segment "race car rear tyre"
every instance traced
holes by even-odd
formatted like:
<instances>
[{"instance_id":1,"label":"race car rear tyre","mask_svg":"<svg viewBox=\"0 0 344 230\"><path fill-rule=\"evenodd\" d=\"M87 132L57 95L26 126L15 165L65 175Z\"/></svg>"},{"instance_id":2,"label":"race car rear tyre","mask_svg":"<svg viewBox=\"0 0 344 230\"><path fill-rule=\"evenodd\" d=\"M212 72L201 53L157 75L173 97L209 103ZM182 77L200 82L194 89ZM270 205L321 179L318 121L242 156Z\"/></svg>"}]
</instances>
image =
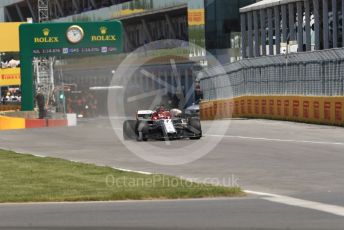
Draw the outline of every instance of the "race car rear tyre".
<instances>
[{"instance_id":1,"label":"race car rear tyre","mask_svg":"<svg viewBox=\"0 0 344 230\"><path fill-rule=\"evenodd\" d=\"M137 121L133 120L128 120L123 123L123 139L126 140L135 140L137 137L135 130Z\"/></svg>"},{"instance_id":2,"label":"race car rear tyre","mask_svg":"<svg viewBox=\"0 0 344 230\"><path fill-rule=\"evenodd\" d=\"M188 124L191 129L190 129L195 135L194 137L190 137L191 140L197 140L201 138L202 136L202 132L201 123L199 118L189 118Z\"/></svg>"}]
</instances>

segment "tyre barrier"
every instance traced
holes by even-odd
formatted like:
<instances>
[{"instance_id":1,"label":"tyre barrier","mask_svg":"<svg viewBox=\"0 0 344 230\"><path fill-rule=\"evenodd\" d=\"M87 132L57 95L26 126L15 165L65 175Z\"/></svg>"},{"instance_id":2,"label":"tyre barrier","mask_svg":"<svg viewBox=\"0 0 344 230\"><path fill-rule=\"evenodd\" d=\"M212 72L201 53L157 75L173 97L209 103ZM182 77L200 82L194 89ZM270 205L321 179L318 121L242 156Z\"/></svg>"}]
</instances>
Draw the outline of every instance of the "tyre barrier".
<instances>
[{"instance_id":1,"label":"tyre barrier","mask_svg":"<svg viewBox=\"0 0 344 230\"><path fill-rule=\"evenodd\" d=\"M326 97L304 96L243 96L238 98L217 100L211 101L205 101L200 104L200 115L202 120L211 120L229 118L260 118L280 120L296 121L300 122L342 126L344 125L344 97Z\"/></svg>"}]
</instances>

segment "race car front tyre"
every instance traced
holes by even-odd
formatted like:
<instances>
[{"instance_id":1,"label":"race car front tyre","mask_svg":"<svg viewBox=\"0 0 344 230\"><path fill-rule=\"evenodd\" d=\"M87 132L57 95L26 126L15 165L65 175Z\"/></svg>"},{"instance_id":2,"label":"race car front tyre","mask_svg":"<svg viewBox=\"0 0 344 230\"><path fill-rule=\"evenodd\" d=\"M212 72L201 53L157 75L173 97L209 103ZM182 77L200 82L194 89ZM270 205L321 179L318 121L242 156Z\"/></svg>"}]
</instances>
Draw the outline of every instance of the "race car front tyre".
<instances>
[{"instance_id":1,"label":"race car front tyre","mask_svg":"<svg viewBox=\"0 0 344 230\"><path fill-rule=\"evenodd\" d=\"M137 137L135 130L137 121L133 120L128 120L123 123L123 139L126 140L135 140Z\"/></svg>"},{"instance_id":2,"label":"race car front tyre","mask_svg":"<svg viewBox=\"0 0 344 230\"><path fill-rule=\"evenodd\" d=\"M201 138L202 136L202 132L201 123L199 118L196 118L192 117L194 118L189 118L188 125L191 132L193 132L195 136L194 137L190 137L190 139L195 140L197 140Z\"/></svg>"}]
</instances>

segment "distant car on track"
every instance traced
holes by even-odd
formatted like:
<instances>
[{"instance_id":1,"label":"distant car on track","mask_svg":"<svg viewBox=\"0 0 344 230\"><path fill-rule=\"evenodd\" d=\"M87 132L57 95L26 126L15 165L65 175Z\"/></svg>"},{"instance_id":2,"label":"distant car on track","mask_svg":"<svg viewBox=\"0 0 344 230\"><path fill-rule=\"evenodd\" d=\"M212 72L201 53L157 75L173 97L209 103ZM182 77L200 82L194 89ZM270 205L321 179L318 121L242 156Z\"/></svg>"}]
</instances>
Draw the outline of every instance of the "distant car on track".
<instances>
[{"instance_id":1,"label":"distant car on track","mask_svg":"<svg viewBox=\"0 0 344 230\"><path fill-rule=\"evenodd\" d=\"M156 140L162 140L185 139L187 138L196 140L202 138L202 132L201 123L199 117L190 115L183 114L181 110L177 109L166 110L164 107L160 106L155 110L141 110L137 111L137 120L128 120L123 123L123 136L125 140L134 139L139 141Z\"/></svg>"},{"instance_id":2,"label":"distant car on track","mask_svg":"<svg viewBox=\"0 0 344 230\"><path fill-rule=\"evenodd\" d=\"M190 106L185 109L185 114L189 116L198 116L199 118L200 114L200 107L199 102L195 103L194 103Z\"/></svg>"}]
</instances>

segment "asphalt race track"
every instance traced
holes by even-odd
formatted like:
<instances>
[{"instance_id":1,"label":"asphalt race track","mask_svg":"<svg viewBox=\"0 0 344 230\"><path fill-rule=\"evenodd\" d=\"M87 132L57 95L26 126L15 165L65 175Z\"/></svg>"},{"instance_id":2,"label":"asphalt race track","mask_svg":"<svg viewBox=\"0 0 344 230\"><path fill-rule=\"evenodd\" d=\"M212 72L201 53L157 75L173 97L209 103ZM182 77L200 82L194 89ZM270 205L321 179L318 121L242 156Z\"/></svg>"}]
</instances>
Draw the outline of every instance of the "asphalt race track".
<instances>
[{"instance_id":1,"label":"asphalt race track","mask_svg":"<svg viewBox=\"0 0 344 230\"><path fill-rule=\"evenodd\" d=\"M214 180L226 185L229 177L250 194L246 198L164 201L144 201L81 203L43 204L0 204L0 229L344 229L344 128L265 120L228 120L202 123L204 128L214 125L222 126L230 122L229 128L224 137L215 132L209 133L201 140L203 144L221 140L212 151L200 159L188 164L168 166L147 162L128 150L115 134L108 119L83 120L78 127L65 128L8 131L0 133L0 148L44 156L49 156L137 171L169 174L200 181ZM191 145L189 140L167 142L139 143L143 146L148 145L164 148L181 148L185 145Z\"/></svg>"}]
</instances>

